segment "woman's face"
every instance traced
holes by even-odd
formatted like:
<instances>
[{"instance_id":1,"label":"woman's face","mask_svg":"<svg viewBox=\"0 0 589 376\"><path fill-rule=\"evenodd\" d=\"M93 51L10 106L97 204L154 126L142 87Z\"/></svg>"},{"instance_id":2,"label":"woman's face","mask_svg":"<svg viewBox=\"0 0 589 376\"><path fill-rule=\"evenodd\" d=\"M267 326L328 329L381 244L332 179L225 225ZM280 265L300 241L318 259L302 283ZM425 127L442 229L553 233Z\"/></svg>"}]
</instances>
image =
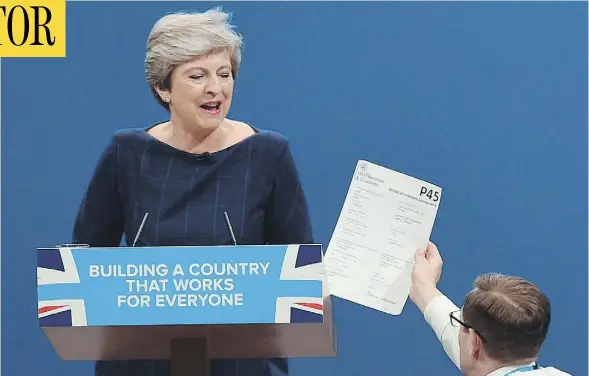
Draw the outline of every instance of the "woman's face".
<instances>
[{"instance_id":1,"label":"woman's face","mask_svg":"<svg viewBox=\"0 0 589 376\"><path fill-rule=\"evenodd\" d=\"M171 117L173 122L179 122L188 129L195 128L212 130L218 127L228 114L232 98L234 83L231 68L230 53L226 50L216 52L212 52L180 65L174 70L171 76L171 91L162 93L164 98L169 97Z\"/></svg>"}]
</instances>

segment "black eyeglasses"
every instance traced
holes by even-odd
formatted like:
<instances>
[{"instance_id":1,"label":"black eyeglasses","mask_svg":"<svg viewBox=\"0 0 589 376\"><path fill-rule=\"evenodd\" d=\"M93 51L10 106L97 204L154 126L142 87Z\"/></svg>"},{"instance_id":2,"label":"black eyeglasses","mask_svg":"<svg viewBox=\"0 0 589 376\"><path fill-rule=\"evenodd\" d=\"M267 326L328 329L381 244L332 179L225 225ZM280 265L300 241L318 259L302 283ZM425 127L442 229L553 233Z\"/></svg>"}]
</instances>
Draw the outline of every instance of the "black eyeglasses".
<instances>
[{"instance_id":1,"label":"black eyeglasses","mask_svg":"<svg viewBox=\"0 0 589 376\"><path fill-rule=\"evenodd\" d=\"M467 324L463 321L461 320L462 314L461 316L462 311L458 310L450 313L450 322L452 326L457 327L461 326L467 329L472 329L480 338L484 343L485 339L481 334L481 333L471 326Z\"/></svg>"}]
</instances>

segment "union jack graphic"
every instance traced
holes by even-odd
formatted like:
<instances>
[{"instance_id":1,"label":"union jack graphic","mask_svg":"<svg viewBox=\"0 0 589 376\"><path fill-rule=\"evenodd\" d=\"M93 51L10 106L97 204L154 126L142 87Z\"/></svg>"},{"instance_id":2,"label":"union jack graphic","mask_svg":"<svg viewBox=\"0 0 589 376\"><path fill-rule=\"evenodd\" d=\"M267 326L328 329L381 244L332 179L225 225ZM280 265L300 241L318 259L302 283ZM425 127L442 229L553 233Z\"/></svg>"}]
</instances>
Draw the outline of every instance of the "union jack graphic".
<instances>
[{"instance_id":1,"label":"union jack graphic","mask_svg":"<svg viewBox=\"0 0 589 376\"><path fill-rule=\"evenodd\" d=\"M37 285L60 284L71 283L76 284L80 284L80 279L72 253L69 248L63 248L59 249L46 249L42 252L38 252L37 269ZM40 326L86 326L86 308L83 299L70 299L66 300L47 300L38 302L38 315Z\"/></svg>"},{"instance_id":2,"label":"union jack graphic","mask_svg":"<svg viewBox=\"0 0 589 376\"><path fill-rule=\"evenodd\" d=\"M323 256L320 245L289 245L286 251L281 271L280 280L314 280L323 281L323 297L328 296L327 284L325 278L325 273L322 262ZM319 297L278 297L276 303L276 308L275 323L321 323L324 321L323 314L323 298Z\"/></svg>"},{"instance_id":3,"label":"union jack graphic","mask_svg":"<svg viewBox=\"0 0 589 376\"><path fill-rule=\"evenodd\" d=\"M260 316L265 315L265 320L272 320L276 323L324 323L324 298L329 297L323 262L323 256L321 244L315 245L291 245L280 247L284 252L284 258L274 258L276 262L282 263L280 270L280 281L270 289L271 301L275 299L275 309L266 313L260 312ZM61 248L50 248L37 252L38 256L37 275L39 288L45 291L39 294L38 315L40 326L87 326L90 321L98 320L92 310L104 300L104 296L89 296L83 297L91 287L81 286L83 284L91 286L83 275L81 281L78 266L86 268L84 261L79 261L77 266L73 255L81 250L63 247ZM128 321L128 313L122 312L121 316ZM117 316L116 307L112 312ZM60 290L60 286L69 288ZM83 287L79 291L76 287Z\"/></svg>"}]
</instances>

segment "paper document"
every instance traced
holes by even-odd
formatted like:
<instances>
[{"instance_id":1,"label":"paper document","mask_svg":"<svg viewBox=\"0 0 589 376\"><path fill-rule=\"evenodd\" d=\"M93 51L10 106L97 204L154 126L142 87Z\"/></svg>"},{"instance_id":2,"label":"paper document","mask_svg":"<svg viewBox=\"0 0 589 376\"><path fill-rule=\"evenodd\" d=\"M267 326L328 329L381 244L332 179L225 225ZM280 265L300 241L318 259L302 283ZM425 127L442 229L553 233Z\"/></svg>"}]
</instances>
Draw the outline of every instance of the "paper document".
<instances>
[{"instance_id":1,"label":"paper document","mask_svg":"<svg viewBox=\"0 0 589 376\"><path fill-rule=\"evenodd\" d=\"M393 315L400 315L408 297L416 248L425 248L429 240L441 198L441 188L437 186L366 161L359 160L333 235L326 250L325 263L330 291L332 295Z\"/></svg>"}]
</instances>

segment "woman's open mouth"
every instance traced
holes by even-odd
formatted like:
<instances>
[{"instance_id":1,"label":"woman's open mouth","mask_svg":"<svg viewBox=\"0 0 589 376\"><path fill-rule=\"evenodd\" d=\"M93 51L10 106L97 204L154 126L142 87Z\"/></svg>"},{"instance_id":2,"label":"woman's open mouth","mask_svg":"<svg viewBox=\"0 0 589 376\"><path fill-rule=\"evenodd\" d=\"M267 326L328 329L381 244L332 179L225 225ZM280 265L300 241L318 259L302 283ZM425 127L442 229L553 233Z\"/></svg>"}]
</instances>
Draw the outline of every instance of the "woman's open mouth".
<instances>
[{"instance_id":1,"label":"woman's open mouth","mask_svg":"<svg viewBox=\"0 0 589 376\"><path fill-rule=\"evenodd\" d=\"M220 113L221 109L221 102L217 101L212 101L214 102L207 102L203 104L200 105L200 108L207 113L214 115L216 115Z\"/></svg>"}]
</instances>

